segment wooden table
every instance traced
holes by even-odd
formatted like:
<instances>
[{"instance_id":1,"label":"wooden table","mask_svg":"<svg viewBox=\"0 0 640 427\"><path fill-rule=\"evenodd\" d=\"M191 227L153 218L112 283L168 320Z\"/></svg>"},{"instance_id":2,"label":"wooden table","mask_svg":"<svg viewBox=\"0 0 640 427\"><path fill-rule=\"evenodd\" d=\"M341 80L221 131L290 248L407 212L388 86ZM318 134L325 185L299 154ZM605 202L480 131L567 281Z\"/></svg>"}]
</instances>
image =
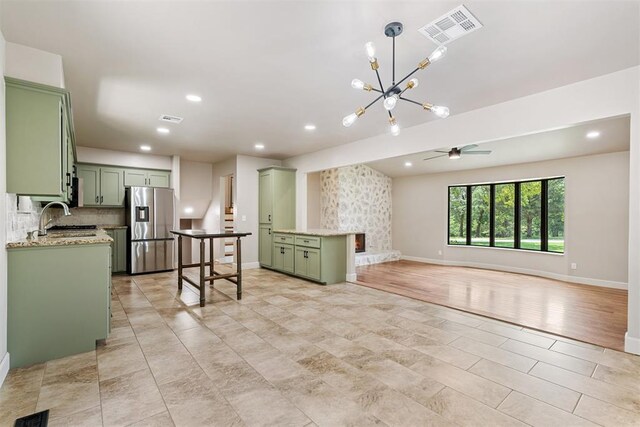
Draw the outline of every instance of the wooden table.
<instances>
[{"instance_id":1,"label":"wooden table","mask_svg":"<svg viewBox=\"0 0 640 427\"><path fill-rule=\"evenodd\" d=\"M225 279L235 284L237 288L237 299L240 300L242 295L241 238L253 234L248 232L228 232L224 233L195 229L190 229L186 230L172 230L171 233L178 236L178 289L182 290L184 280L198 289L200 293L200 306L205 307L205 285L208 281L212 286L215 280ZM214 270L214 240L221 238L236 238L236 263L237 267L235 273L222 274ZM198 263L183 264L182 249L182 243L183 237L186 237L200 240L199 259ZM183 274L183 268L199 267L199 283L197 284L192 280ZM209 253L210 262L206 262L205 249L205 240L208 239L210 248ZM205 267L209 265L209 275L205 276Z\"/></svg>"}]
</instances>

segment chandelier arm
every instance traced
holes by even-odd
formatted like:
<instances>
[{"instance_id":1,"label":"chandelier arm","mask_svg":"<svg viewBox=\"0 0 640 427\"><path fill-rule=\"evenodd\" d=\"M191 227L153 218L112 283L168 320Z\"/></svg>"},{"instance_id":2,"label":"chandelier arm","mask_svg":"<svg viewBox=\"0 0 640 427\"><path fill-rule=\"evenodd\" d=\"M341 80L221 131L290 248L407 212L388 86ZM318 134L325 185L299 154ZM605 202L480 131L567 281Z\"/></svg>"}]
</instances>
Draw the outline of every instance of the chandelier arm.
<instances>
[{"instance_id":1,"label":"chandelier arm","mask_svg":"<svg viewBox=\"0 0 640 427\"><path fill-rule=\"evenodd\" d=\"M385 99L387 97L385 92L384 91L384 87L381 80L379 73L379 72L376 68L375 72L380 86L380 89Z\"/></svg>"},{"instance_id":2,"label":"chandelier arm","mask_svg":"<svg viewBox=\"0 0 640 427\"><path fill-rule=\"evenodd\" d=\"M379 100L385 95L383 94L382 94L379 96L366 106L365 105L364 110L368 109L371 106Z\"/></svg>"},{"instance_id":3,"label":"chandelier arm","mask_svg":"<svg viewBox=\"0 0 640 427\"><path fill-rule=\"evenodd\" d=\"M418 105L422 107L424 105L421 103L416 101L400 96L399 99L410 102L411 103Z\"/></svg>"},{"instance_id":4,"label":"chandelier arm","mask_svg":"<svg viewBox=\"0 0 640 427\"><path fill-rule=\"evenodd\" d=\"M406 76L401 80L397 83L393 85L392 86L387 92L390 92L401 84L407 79L420 70L420 67L418 67L415 69Z\"/></svg>"},{"instance_id":5,"label":"chandelier arm","mask_svg":"<svg viewBox=\"0 0 640 427\"><path fill-rule=\"evenodd\" d=\"M384 92L380 90L375 88L371 88L372 91L383 94Z\"/></svg>"},{"instance_id":6,"label":"chandelier arm","mask_svg":"<svg viewBox=\"0 0 640 427\"><path fill-rule=\"evenodd\" d=\"M388 114L391 120L392 118L393 120L393 116L391 112L391 111L388 110Z\"/></svg>"}]
</instances>

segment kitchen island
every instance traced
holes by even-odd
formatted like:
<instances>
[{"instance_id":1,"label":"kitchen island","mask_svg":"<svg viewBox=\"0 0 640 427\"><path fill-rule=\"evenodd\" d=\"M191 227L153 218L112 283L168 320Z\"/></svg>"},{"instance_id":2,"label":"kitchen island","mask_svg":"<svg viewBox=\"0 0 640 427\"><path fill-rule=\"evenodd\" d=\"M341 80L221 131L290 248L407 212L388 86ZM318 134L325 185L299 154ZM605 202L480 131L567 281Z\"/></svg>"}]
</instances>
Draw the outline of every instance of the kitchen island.
<instances>
[{"instance_id":1,"label":"kitchen island","mask_svg":"<svg viewBox=\"0 0 640 427\"><path fill-rule=\"evenodd\" d=\"M273 231L272 269L297 276L323 284L333 284L351 280L355 280L355 242L354 238L355 232L324 229L277 229Z\"/></svg>"},{"instance_id":2,"label":"kitchen island","mask_svg":"<svg viewBox=\"0 0 640 427\"><path fill-rule=\"evenodd\" d=\"M111 248L112 239L102 230L51 232L46 236L7 243L8 279L8 350L11 355L11 367L21 367L95 349L96 340L106 339L110 329L111 274L110 270Z\"/></svg>"}]
</instances>

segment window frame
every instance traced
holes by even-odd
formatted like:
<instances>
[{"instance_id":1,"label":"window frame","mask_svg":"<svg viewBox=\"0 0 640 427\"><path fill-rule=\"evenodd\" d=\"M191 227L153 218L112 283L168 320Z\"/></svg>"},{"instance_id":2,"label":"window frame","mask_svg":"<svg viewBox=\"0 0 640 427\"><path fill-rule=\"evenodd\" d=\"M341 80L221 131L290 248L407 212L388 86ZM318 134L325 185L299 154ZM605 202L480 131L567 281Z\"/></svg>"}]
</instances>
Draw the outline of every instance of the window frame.
<instances>
[{"instance_id":1,"label":"window frame","mask_svg":"<svg viewBox=\"0 0 640 427\"><path fill-rule=\"evenodd\" d=\"M447 246L458 247L491 248L526 251L536 253L545 253L561 255L565 254L564 247L562 252L549 250L548 240L549 222L549 202L548 197L549 181L560 179L566 180L566 176L551 176L553 177L482 183L448 185L447 190L447 229L446 242ZM521 183L540 182L541 188L540 199L540 249L521 248ZM495 186L506 184L514 184L514 216L513 220L514 230L514 244L513 248L495 245ZM472 187L483 186L489 186L489 226L490 232L489 245L475 245L471 244L472 208ZM466 194L466 217L465 244L451 244L451 224L450 220L451 210L451 188L465 188ZM566 218L563 226L566 226ZM566 195L563 200L566 202Z\"/></svg>"}]
</instances>

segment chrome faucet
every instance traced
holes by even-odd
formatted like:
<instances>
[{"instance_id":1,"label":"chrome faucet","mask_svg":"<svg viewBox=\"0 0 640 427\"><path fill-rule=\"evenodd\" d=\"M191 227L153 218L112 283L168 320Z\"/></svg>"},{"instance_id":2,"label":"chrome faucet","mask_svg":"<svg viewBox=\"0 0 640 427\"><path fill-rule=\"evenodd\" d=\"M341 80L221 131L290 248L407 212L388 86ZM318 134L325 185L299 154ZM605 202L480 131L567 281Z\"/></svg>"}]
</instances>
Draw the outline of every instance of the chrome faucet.
<instances>
[{"instance_id":1,"label":"chrome faucet","mask_svg":"<svg viewBox=\"0 0 640 427\"><path fill-rule=\"evenodd\" d=\"M46 224L44 223L45 217L45 213L51 205L59 205L63 208L64 212L64 216L70 216L71 214L67 205L62 202L54 201L47 204L43 209L40 215L38 235L41 236L47 236L47 227L52 220L49 220Z\"/></svg>"}]
</instances>

